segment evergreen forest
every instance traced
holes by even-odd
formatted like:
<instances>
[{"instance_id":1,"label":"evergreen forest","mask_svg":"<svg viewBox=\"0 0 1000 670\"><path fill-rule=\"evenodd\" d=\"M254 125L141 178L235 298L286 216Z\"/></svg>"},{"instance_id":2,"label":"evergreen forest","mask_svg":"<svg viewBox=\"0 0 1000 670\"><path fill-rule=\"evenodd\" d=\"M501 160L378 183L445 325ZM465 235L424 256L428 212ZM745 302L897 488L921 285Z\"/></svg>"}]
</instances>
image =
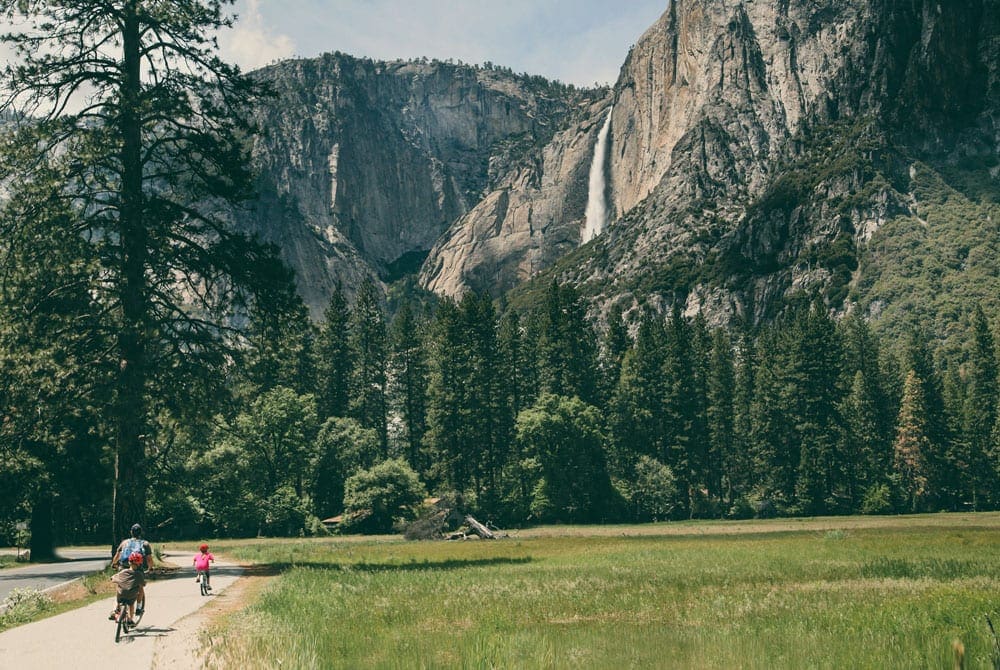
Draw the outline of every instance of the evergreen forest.
<instances>
[{"instance_id":1,"label":"evergreen forest","mask_svg":"<svg viewBox=\"0 0 1000 670\"><path fill-rule=\"evenodd\" d=\"M255 189L247 138L258 132L247 110L274 92L218 58L214 34L234 23L223 1L175 3L0 0L0 16L20 29L0 38L15 56L3 70L0 155L0 544L30 540L33 559L47 558L56 543L115 542L139 521L150 539L320 534L336 516L339 530L377 533L403 529L419 516L426 498L448 498L456 507L496 526L993 509L1000 507L1000 423L998 419L998 314L969 300L947 324L908 323L906 336L841 307L846 296L788 296L774 320L712 329L703 317L652 308L660 294L651 291L597 319L572 281L552 281L530 308L515 309L486 295L468 293L458 301L429 297L398 283L388 302L375 282L334 290L321 321L313 323L277 250L233 225ZM884 268L871 280L892 296L893 276Z\"/></svg>"}]
</instances>

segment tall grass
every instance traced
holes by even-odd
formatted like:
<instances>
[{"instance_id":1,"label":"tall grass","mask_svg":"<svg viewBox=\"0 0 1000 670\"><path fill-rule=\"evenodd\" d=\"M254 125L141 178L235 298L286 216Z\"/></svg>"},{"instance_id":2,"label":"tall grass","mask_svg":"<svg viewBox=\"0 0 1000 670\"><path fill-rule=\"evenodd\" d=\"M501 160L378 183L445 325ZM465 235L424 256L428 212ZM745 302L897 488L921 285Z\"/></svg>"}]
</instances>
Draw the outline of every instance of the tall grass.
<instances>
[{"instance_id":1,"label":"tall grass","mask_svg":"<svg viewBox=\"0 0 1000 670\"><path fill-rule=\"evenodd\" d=\"M282 572L249 608L230 616L213 632L213 661L222 667L377 668L607 668L614 667L837 668L952 667L954 640L964 643L966 667L991 667L992 641L984 617L1000 608L1000 516L954 516L961 530L912 518L833 532L808 526L774 532L759 522L738 526L689 525L690 534L613 534L615 527L558 531L494 542L408 543L390 540L231 545L230 554L273 565Z\"/></svg>"}]
</instances>

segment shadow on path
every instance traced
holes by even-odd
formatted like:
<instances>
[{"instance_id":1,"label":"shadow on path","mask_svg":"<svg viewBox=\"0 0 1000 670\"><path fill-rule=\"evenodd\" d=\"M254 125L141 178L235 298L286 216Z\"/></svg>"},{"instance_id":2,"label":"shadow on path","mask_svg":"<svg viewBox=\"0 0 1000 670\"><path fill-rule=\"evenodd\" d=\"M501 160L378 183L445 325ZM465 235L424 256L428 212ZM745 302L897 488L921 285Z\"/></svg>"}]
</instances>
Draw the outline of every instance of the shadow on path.
<instances>
[{"instance_id":1,"label":"shadow on path","mask_svg":"<svg viewBox=\"0 0 1000 670\"><path fill-rule=\"evenodd\" d=\"M189 566L176 568L162 569L158 568L150 577L150 581L190 580L193 582L195 574L194 568ZM238 577L242 574L246 574L246 569L239 566L225 566L215 567L213 566L210 571L212 581L219 576L225 576Z\"/></svg>"}]
</instances>

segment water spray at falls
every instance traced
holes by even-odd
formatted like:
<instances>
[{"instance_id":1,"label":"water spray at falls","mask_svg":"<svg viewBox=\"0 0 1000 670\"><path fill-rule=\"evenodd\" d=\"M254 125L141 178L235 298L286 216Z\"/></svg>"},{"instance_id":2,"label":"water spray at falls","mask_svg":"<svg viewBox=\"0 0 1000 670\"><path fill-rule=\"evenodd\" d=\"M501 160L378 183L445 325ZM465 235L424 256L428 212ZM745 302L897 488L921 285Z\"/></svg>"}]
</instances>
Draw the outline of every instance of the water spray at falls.
<instances>
[{"instance_id":1,"label":"water spray at falls","mask_svg":"<svg viewBox=\"0 0 1000 670\"><path fill-rule=\"evenodd\" d=\"M606 162L607 144L611 122L612 106L608 111L605 121L599 133L589 174L588 201L585 214L585 224L582 236L582 242L585 243L602 233L607 219L607 209L605 199L605 172L604 167Z\"/></svg>"}]
</instances>

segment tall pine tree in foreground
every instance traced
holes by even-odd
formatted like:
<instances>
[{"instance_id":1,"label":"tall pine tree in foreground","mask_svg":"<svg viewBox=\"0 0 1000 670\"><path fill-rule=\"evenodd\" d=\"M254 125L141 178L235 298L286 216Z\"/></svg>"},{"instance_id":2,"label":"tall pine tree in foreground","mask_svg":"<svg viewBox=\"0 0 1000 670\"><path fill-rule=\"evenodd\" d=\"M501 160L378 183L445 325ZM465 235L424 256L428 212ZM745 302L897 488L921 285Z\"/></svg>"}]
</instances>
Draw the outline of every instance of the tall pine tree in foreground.
<instances>
[{"instance_id":1,"label":"tall pine tree in foreground","mask_svg":"<svg viewBox=\"0 0 1000 670\"><path fill-rule=\"evenodd\" d=\"M147 445L155 440L155 417L165 412L197 414L216 393L205 385L223 375L206 373L206 367L220 368L227 360L222 348L228 341L225 316L246 297L240 290L266 274L254 266L271 262L271 255L234 232L216 206L202 205L241 201L249 195L248 161L243 140L250 130L241 113L256 90L251 81L215 57L215 32L232 25L221 9L229 2L185 0L104 2L100 0L60 1L2 0L0 15L20 29L1 38L15 53L3 74L5 95L0 110L32 118L3 146L1 176L36 182L40 165L61 172L51 187L35 194L39 201L71 200L81 217L75 233L99 246L100 259L98 303L103 327L114 343L104 359L113 376L109 417L115 454L114 535L125 536L131 523L144 520L148 477Z\"/></svg>"}]
</instances>

